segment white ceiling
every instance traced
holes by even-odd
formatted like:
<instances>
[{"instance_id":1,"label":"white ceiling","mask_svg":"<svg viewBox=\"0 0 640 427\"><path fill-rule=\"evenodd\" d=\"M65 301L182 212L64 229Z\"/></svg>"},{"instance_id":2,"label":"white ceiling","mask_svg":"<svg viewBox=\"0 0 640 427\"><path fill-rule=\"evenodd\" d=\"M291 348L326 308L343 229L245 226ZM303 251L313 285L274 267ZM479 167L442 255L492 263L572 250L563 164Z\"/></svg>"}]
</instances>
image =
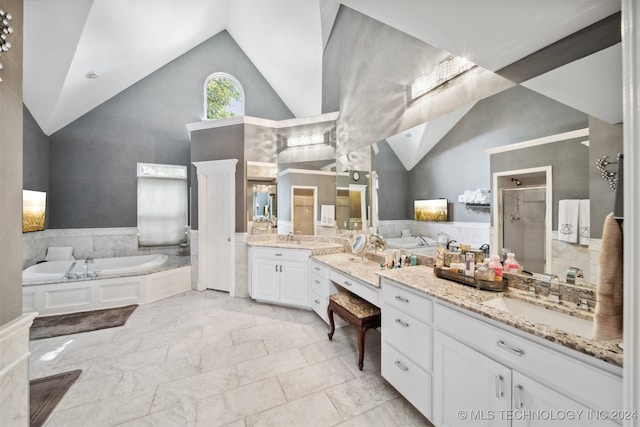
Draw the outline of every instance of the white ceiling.
<instances>
[{"instance_id":1,"label":"white ceiling","mask_svg":"<svg viewBox=\"0 0 640 427\"><path fill-rule=\"evenodd\" d=\"M47 135L53 133L151 73L221 31L226 29L297 118L321 114L322 78L322 53L341 3L430 44L467 58L490 71L495 71L619 10L620 0L342 0L197 0L24 0L24 103ZM613 123L621 121L621 49L614 47L601 53L553 71L524 83L525 86L589 114ZM88 71L98 71L100 78L92 80L85 78Z\"/></svg>"}]
</instances>

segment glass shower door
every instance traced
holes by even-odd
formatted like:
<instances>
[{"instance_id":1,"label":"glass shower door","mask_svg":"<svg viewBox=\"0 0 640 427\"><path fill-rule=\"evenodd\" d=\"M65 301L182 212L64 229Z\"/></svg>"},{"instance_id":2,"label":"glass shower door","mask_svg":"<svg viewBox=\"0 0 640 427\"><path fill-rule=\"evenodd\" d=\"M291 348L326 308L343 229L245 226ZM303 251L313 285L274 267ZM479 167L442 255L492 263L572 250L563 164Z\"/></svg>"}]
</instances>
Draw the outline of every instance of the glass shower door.
<instances>
[{"instance_id":1,"label":"glass shower door","mask_svg":"<svg viewBox=\"0 0 640 427\"><path fill-rule=\"evenodd\" d=\"M508 248L516 257L523 269L532 272L545 272L545 221L546 199L546 187L520 188L502 189L502 224L503 248Z\"/></svg>"}]
</instances>

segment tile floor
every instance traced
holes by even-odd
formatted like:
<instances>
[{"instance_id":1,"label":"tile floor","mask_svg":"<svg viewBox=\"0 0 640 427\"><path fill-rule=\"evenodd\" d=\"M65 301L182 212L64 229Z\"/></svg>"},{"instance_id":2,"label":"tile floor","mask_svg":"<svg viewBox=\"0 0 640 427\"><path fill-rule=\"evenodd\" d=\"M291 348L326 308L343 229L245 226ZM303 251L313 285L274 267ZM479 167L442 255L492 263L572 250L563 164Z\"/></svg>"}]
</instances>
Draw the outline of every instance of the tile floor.
<instances>
[{"instance_id":1,"label":"tile floor","mask_svg":"<svg viewBox=\"0 0 640 427\"><path fill-rule=\"evenodd\" d=\"M56 408L44 427L103 426L352 426L431 426L427 421L380 376L380 333L375 330L369 330L363 371L357 370L357 347L352 327L338 328L332 342L327 339L328 327L314 312L258 303L249 299L231 298L225 293L211 291L191 292L139 307L123 327L53 338L31 342L30 378L36 378L81 367L83 373Z\"/></svg>"}]
</instances>

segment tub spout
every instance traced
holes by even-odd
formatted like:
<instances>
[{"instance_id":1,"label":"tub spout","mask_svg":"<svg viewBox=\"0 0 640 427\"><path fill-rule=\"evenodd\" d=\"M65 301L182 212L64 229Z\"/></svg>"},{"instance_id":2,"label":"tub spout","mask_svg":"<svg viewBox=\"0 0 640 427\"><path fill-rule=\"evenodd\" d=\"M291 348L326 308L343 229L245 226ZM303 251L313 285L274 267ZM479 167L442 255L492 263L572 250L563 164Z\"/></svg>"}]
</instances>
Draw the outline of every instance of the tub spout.
<instances>
[{"instance_id":1,"label":"tub spout","mask_svg":"<svg viewBox=\"0 0 640 427\"><path fill-rule=\"evenodd\" d=\"M85 259L84 264L84 270L83 277L85 278L89 277L89 264L91 264L95 262L93 258L91 257L89 257Z\"/></svg>"},{"instance_id":2,"label":"tub spout","mask_svg":"<svg viewBox=\"0 0 640 427\"><path fill-rule=\"evenodd\" d=\"M72 262L66 271L63 277L63 280L66 281L70 279L71 278L75 278L77 277L76 273L72 273L72 271L76 265L78 263L75 261L73 262Z\"/></svg>"}]
</instances>

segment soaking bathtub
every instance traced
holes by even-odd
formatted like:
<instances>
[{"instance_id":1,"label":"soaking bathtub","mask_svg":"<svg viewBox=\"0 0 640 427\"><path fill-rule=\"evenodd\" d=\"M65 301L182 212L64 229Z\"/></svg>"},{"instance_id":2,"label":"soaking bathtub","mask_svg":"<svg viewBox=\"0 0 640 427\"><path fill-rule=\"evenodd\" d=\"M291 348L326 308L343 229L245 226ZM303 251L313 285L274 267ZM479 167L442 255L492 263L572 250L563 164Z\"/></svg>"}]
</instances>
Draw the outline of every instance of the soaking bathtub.
<instances>
[{"instance_id":1,"label":"soaking bathtub","mask_svg":"<svg viewBox=\"0 0 640 427\"><path fill-rule=\"evenodd\" d=\"M97 258L89 266L89 277L80 277L84 270L85 260L53 261L40 263L23 270L23 313L36 312L40 315L67 313L122 306L133 304L144 304L191 290L191 267L188 263L189 257L175 257L183 258L168 264L168 255L140 255L134 256L107 258ZM78 274L78 278L64 279L65 273L74 261L76 264L71 272Z\"/></svg>"},{"instance_id":2,"label":"soaking bathtub","mask_svg":"<svg viewBox=\"0 0 640 427\"><path fill-rule=\"evenodd\" d=\"M141 274L157 268L163 265L168 259L168 255L141 255L137 256L133 256L106 258L96 258L93 263L88 264L90 275L102 276L132 274ZM63 281L65 274L71 265L75 263L74 268L69 272L79 275L83 273L85 264L84 260L73 260L51 261L34 265L23 270L23 284L45 281Z\"/></svg>"},{"instance_id":3,"label":"soaking bathtub","mask_svg":"<svg viewBox=\"0 0 640 427\"><path fill-rule=\"evenodd\" d=\"M405 249L407 253L410 253L434 256L438 245L436 241L427 237L413 236L404 236L406 237L388 238L385 239L388 249Z\"/></svg>"}]
</instances>

